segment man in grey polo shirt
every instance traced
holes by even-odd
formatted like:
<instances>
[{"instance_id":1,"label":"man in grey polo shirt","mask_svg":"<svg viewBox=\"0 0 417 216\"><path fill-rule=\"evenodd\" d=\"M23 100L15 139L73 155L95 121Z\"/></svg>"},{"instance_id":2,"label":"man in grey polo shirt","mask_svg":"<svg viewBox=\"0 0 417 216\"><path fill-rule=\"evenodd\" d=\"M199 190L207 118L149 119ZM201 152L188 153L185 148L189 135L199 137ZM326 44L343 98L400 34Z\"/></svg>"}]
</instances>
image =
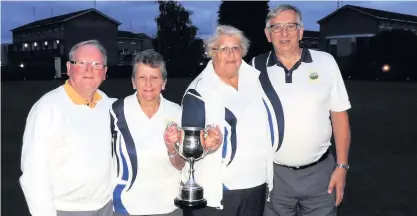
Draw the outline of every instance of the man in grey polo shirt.
<instances>
[{"instance_id":1,"label":"man in grey polo shirt","mask_svg":"<svg viewBox=\"0 0 417 216\"><path fill-rule=\"evenodd\" d=\"M291 216L296 215L321 216L336 215L336 208L342 200L348 166L348 155L350 143L350 129L347 111L351 106L341 74L335 59L328 53L301 48L298 42L302 39L303 33L302 15L298 9L290 5L282 5L270 11L267 17L265 32L269 42L273 44L273 51L255 57L252 61L252 65L261 71L260 80L263 88L271 102L274 129L278 142L275 149L274 164L274 186L270 196L270 201L266 203L265 216ZM334 132L337 159L337 163L329 152L332 132Z\"/></svg>"}]
</instances>

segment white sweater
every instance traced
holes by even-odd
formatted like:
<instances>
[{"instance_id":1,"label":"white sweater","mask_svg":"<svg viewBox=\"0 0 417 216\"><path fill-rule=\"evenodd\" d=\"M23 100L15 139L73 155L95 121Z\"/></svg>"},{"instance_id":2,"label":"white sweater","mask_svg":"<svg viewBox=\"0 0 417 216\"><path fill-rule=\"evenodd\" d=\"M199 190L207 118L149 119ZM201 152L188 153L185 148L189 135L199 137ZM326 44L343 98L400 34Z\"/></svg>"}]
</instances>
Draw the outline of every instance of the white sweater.
<instances>
[{"instance_id":1,"label":"white sweater","mask_svg":"<svg viewBox=\"0 0 417 216\"><path fill-rule=\"evenodd\" d=\"M206 125L218 125L222 132L224 139L219 149L195 163L195 181L204 188L204 196L207 200L207 206L222 209L223 191L253 188L262 184L267 183L270 192L273 186L273 149L277 141L271 138L271 131L274 131L268 118L268 110L265 104L270 103L263 91L258 78L260 72L243 61L239 69L239 91L237 91L220 80L214 70L211 60L201 74L191 82L183 98L182 105L182 126L206 127Z\"/></svg>"},{"instance_id":2,"label":"white sweater","mask_svg":"<svg viewBox=\"0 0 417 216\"><path fill-rule=\"evenodd\" d=\"M27 119L23 140L21 163L22 174L20 181L30 212L32 216L57 216L56 210L69 211L89 211L98 210L111 200L112 183L111 178L112 173L111 158L111 142L109 109L114 100L107 97L103 92L98 91L102 98L93 109L85 105L77 105L70 99L62 85L46 94L37 101L31 109Z\"/></svg>"}]
</instances>

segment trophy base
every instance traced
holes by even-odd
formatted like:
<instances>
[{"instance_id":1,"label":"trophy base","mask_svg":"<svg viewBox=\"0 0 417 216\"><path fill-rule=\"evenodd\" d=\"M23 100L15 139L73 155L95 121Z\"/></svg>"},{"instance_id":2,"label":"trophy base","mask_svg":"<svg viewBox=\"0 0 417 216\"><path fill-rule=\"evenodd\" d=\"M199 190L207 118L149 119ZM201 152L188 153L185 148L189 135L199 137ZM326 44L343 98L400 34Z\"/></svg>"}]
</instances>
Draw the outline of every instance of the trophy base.
<instances>
[{"instance_id":1,"label":"trophy base","mask_svg":"<svg viewBox=\"0 0 417 216\"><path fill-rule=\"evenodd\" d=\"M182 208L193 209L198 209L203 208L207 206L207 201L204 199L196 201L187 201L181 200L177 198L174 200L174 204L178 207L184 209Z\"/></svg>"}]
</instances>

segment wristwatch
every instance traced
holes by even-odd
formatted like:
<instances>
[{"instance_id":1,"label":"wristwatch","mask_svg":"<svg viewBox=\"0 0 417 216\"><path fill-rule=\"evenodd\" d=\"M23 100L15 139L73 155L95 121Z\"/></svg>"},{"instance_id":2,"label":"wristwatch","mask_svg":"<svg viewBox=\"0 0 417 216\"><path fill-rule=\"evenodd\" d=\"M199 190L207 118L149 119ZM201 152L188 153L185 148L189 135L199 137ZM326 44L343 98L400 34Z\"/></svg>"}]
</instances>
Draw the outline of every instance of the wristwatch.
<instances>
[{"instance_id":1,"label":"wristwatch","mask_svg":"<svg viewBox=\"0 0 417 216\"><path fill-rule=\"evenodd\" d=\"M348 170L350 166L348 165L350 164L341 164L337 163L336 166L336 167L346 169L344 170Z\"/></svg>"},{"instance_id":2,"label":"wristwatch","mask_svg":"<svg viewBox=\"0 0 417 216\"><path fill-rule=\"evenodd\" d=\"M168 152L169 159L170 158L175 158L176 157L178 153L176 151L173 153Z\"/></svg>"}]
</instances>

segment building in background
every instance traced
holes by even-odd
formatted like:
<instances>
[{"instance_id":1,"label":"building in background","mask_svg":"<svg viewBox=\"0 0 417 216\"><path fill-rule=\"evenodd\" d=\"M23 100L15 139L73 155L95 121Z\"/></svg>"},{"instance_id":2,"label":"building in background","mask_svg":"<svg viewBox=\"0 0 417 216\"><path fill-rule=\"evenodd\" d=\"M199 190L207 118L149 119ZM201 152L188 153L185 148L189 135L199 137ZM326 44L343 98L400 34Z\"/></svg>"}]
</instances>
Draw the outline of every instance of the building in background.
<instances>
[{"instance_id":1,"label":"building in background","mask_svg":"<svg viewBox=\"0 0 417 216\"><path fill-rule=\"evenodd\" d=\"M12 45L13 44L8 43L5 43L1 44L1 59L0 66L8 66L9 62L9 50Z\"/></svg>"},{"instance_id":2,"label":"building in background","mask_svg":"<svg viewBox=\"0 0 417 216\"><path fill-rule=\"evenodd\" d=\"M320 35L319 31L316 31L304 30L303 37L301 43L306 47L310 49L317 50L319 50L319 45Z\"/></svg>"},{"instance_id":3,"label":"building in background","mask_svg":"<svg viewBox=\"0 0 417 216\"><path fill-rule=\"evenodd\" d=\"M118 42L117 40L119 55L119 65L131 65L132 61L132 57L137 53L141 51L149 49L153 49L153 47L152 38L151 38L145 34L141 33L133 33L129 31L118 31Z\"/></svg>"},{"instance_id":4,"label":"building in background","mask_svg":"<svg viewBox=\"0 0 417 216\"><path fill-rule=\"evenodd\" d=\"M400 29L417 32L417 16L397 13L361 7L349 5L344 5L344 6L316 22L320 25L320 44L319 48L332 54L336 57L346 57L351 54L368 48L370 38L383 31L389 31L395 29Z\"/></svg>"},{"instance_id":5,"label":"building in background","mask_svg":"<svg viewBox=\"0 0 417 216\"><path fill-rule=\"evenodd\" d=\"M52 17L36 21L16 28L11 30L13 35L13 44L10 56L10 64L17 65L21 67L50 67L56 70L62 69L61 73L66 73L65 63L68 59L68 53L72 46L81 41L93 39L100 41L106 49L108 53L108 65L117 65L119 60L117 40L118 40L118 27L121 23L110 17L95 9L89 9Z\"/></svg>"}]
</instances>

